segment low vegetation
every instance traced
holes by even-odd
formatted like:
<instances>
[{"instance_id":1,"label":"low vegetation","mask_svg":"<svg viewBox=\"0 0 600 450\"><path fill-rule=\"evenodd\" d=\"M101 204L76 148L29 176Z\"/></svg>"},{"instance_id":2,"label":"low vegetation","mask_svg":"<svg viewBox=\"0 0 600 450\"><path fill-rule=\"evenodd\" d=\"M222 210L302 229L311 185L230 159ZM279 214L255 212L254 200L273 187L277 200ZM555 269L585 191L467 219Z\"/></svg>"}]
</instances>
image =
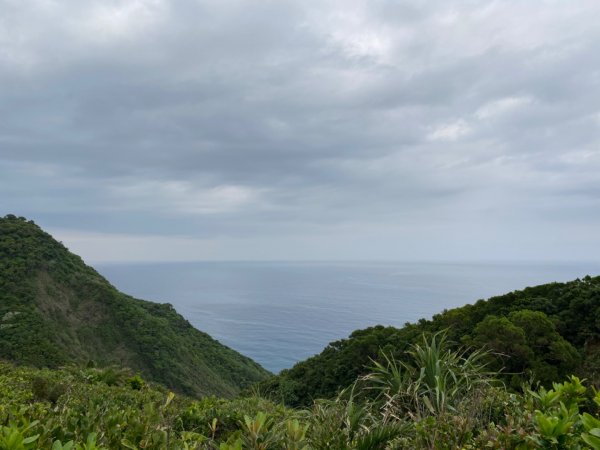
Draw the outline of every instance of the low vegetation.
<instances>
[{"instance_id":1,"label":"low vegetation","mask_svg":"<svg viewBox=\"0 0 600 450\"><path fill-rule=\"evenodd\" d=\"M384 363L375 362L368 372L333 399L316 401L309 407L292 409L257 396L227 400L210 397L198 400L176 395L166 389L147 383L139 376L123 370L67 367L59 370L37 369L0 364L0 450L45 449L218 449L223 450L260 449L315 450L374 449L561 449L600 448L600 395L575 376L548 388L523 385L519 392L510 392L486 366L486 353L451 349L444 334L435 334L410 347L402 360L388 356Z\"/></svg>"}]
</instances>

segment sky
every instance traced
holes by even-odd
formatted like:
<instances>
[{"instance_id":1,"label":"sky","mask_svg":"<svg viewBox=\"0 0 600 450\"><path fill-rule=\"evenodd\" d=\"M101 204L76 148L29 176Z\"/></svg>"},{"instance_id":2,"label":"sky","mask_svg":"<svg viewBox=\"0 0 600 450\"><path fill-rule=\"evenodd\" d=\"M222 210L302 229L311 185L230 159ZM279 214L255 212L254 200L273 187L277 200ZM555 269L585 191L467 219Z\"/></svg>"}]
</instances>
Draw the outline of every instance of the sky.
<instances>
[{"instance_id":1,"label":"sky","mask_svg":"<svg viewBox=\"0 0 600 450\"><path fill-rule=\"evenodd\" d=\"M598 260L600 241L600 1L350 0L328 1L248 0L0 0L0 215L11 213L32 219L89 262L221 260L282 260L567 261Z\"/></svg>"}]
</instances>

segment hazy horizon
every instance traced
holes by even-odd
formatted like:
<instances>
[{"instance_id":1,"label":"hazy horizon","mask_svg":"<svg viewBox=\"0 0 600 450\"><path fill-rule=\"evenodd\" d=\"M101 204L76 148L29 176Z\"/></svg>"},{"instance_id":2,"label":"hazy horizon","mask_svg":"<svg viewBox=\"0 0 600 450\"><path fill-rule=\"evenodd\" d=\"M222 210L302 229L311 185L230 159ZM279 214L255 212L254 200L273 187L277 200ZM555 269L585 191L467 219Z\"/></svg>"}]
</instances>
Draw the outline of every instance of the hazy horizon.
<instances>
[{"instance_id":1,"label":"hazy horizon","mask_svg":"<svg viewBox=\"0 0 600 450\"><path fill-rule=\"evenodd\" d=\"M600 259L564 260L511 260L507 259L503 260L469 260L465 259L461 260L428 260L414 259L410 260L406 259L347 259L298 259L294 260L272 259L213 259L163 260L108 260L84 261L89 264L97 264L102 266L123 265L170 265L194 263L220 263L235 264L254 263L259 264L263 263L300 264L348 264L348 265L365 263L376 264L408 264L413 263L439 265L470 265L474 264L491 265L515 265L517 266L531 264L555 266L584 264L588 263L592 264L596 264L600 263Z\"/></svg>"}]
</instances>

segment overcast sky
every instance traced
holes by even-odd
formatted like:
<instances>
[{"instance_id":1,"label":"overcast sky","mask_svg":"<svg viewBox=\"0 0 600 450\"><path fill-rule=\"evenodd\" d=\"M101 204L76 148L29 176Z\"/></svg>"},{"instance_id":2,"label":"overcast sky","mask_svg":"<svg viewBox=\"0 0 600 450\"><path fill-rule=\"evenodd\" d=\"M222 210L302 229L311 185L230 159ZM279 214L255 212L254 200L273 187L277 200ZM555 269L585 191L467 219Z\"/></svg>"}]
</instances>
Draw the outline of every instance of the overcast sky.
<instances>
[{"instance_id":1,"label":"overcast sky","mask_svg":"<svg viewBox=\"0 0 600 450\"><path fill-rule=\"evenodd\" d=\"M0 197L2 214L12 213L33 219L88 261L284 259L509 260L598 260L600 237L600 1L361 1L27 0L0 0Z\"/></svg>"}]
</instances>

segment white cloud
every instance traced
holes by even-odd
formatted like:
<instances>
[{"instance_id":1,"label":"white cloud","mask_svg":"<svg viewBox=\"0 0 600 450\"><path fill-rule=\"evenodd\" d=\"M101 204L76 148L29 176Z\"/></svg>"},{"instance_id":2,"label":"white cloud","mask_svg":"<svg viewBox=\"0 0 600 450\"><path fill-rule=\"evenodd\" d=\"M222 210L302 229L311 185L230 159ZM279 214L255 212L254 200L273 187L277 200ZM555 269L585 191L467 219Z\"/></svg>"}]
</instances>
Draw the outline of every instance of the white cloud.
<instances>
[{"instance_id":1,"label":"white cloud","mask_svg":"<svg viewBox=\"0 0 600 450\"><path fill-rule=\"evenodd\" d=\"M528 96L519 96L515 97L508 97L489 102L478 109L475 114L476 118L483 120L510 113L533 103L534 101L532 97Z\"/></svg>"},{"instance_id":2,"label":"white cloud","mask_svg":"<svg viewBox=\"0 0 600 450\"><path fill-rule=\"evenodd\" d=\"M559 159L560 161L570 165L579 166L583 169L589 171L597 171L600 167L600 148L595 150L586 150L570 151L560 155Z\"/></svg>"},{"instance_id":3,"label":"white cloud","mask_svg":"<svg viewBox=\"0 0 600 450\"><path fill-rule=\"evenodd\" d=\"M457 120L437 126L428 134L427 138L432 141L455 141L469 134L472 130L468 123L462 119Z\"/></svg>"},{"instance_id":4,"label":"white cloud","mask_svg":"<svg viewBox=\"0 0 600 450\"><path fill-rule=\"evenodd\" d=\"M148 181L129 183L122 181L115 185L111 186L112 196L117 205L116 209L134 209L146 211L174 211L179 213L196 215L230 213L238 211L251 206L258 208L261 201L261 192L254 188L235 185L220 185L209 187L198 187L190 182L174 180L166 181Z\"/></svg>"},{"instance_id":5,"label":"white cloud","mask_svg":"<svg viewBox=\"0 0 600 450\"><path fill-rule=\"evenodd\" d=\"M72 21L72 24L76 26L77 33L86 36L89 41L110 42L116 43L143 33L165 19L168 12L166 3L161 0L131 0L126 2L114 2L108 1L94 2L90 9L84 16L80 17L78 22Z\"/></svg>"}]
</instances>

